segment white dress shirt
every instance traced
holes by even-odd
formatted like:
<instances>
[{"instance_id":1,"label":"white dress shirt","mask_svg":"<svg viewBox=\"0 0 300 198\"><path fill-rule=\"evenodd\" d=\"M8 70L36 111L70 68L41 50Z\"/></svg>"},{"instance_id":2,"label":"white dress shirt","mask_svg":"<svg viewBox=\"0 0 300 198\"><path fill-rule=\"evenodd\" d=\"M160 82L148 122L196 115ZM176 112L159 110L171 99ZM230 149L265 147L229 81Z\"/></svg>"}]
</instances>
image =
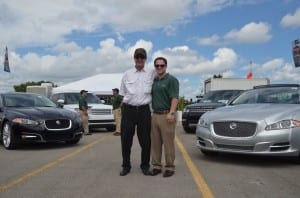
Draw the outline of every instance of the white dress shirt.
<instances>
[{"instance_id":1,"label":"white dress shirt","mask_svg":"<svg viewBox=\"0 0 300 198\"><path fill-rule=\"evenodd\" d=\"M124 74L121 82L120 93L123 97L123 103L129 104L131 105L138 106L148 104L150 104L152 100L151 93L153 81L156 75L156 73L154 69L143 68L141 71L136 70L136 68L132 68L134 69L127 70Z\"/></svg>"}]
</instances>

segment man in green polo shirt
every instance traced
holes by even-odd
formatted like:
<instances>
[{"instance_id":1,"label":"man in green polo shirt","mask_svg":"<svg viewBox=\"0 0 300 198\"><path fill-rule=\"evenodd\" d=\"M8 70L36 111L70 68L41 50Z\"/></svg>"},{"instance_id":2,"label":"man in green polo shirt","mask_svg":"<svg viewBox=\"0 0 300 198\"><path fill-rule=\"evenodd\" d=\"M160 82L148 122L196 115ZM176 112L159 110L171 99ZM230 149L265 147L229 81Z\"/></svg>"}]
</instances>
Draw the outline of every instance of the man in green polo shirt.
<instances>
[{"instance_id":1,"label":"man in green polo shirt","mask_svg":"<svg viewBox=\"0 0 300 198\"><path fill-rule=\"evenodd\" d=\"M116 123L116 131L114 133L115 136L120 136L121 130L120 131L121 119L121 109L123 97L120 95L119 94L119 90L118 88L114 88L113 90L112 88L113 93L112 102L114 118Z\"/></svg>"},{"instance_id":2,"label":"man in green polo shirt","mask_svg":"<svg viewBox=\"0 0 300 198\"><path fill-rule=\"evenodd\" d=\"M88 91L84 90L81 90L80 92L79 105L79 109L80 115L82 122L84 133L84 135L91 135L90 131L89 133L88 118L88 105L86 99L86 98Z\"/></svg>"},{"instance_id":3,"label":"man in green polo shirt","mask_svg":"<svg viewBox=\"0 0 300 198\"><path fill-rule=\"evenodd\" d=\"M154 60L154 65L156 70L157 76L154 80L152 87L152 106L153 110L151 128L151 145L152 167L153 165L152 174L153 176L158 174L162 172L162 150L164 150L165 154L165 161L164 172L163 177L169 177L173 175L175 171L175 167L174 163L175 159L175 147L174 142L175 138L176 116L176 111L179 99L179 81L173 76L166 72L167 68L167 59L163 57L159 57ZM162 149L163 145L164 149Z\"/></svg>"}]
</instances>

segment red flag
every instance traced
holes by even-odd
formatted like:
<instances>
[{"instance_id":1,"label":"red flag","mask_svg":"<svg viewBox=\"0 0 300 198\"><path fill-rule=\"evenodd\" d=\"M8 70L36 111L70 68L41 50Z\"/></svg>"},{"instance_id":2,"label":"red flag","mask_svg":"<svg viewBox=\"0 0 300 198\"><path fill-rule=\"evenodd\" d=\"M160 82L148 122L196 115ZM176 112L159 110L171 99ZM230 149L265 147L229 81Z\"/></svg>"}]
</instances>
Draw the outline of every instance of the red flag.
<instances>
[{"instance_id":1,"label":"red flag","mask_svg":"<svg viewBox=\"0 0 300 198\"><path fill-rule=\"evenodd\" d=\"M246 77L248 78L246 79L249 79L253 77L253 73L251 72L249 72Z\"/></svg>"},{"instance_id":2,"label":"red flag","mask_svg":"<svg viewBox=\"0 0 300 198\"><path fill-rule=\"evenodd\" d=\"M8 51L7 46L5 51L4 66L4 71L6 72L10 72L9 64L8 55Z\"/></svg>"}]
</instances>

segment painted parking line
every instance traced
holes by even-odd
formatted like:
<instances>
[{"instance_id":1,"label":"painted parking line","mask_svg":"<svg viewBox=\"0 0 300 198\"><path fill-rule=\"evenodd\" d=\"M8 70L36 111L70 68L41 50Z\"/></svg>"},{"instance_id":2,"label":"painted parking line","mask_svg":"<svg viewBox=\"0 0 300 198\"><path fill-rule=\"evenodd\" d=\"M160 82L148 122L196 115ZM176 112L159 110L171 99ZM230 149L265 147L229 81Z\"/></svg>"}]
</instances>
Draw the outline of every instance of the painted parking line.
<instances>
[{"instance_id":1,"label":"painted parking line","mask_svg":"<svg viewBox=\"0 0 300 198\"><path fill-rule=\"evenodd\" d=\"M187 152L184 146L177 136L175 136L175 141L178 147L181 152L191 174L200 192L204 198L213 198L214 196L212 192L202 176L200 172L197 168L193 162L191 158Z\"/></svg>"},{"instance_id":2,"label":"painted parking line","mask_svg":"<svg viewBox=\"0 0 300 198\"><path fill-rule=\"evenodd\" d=\"M107 135L94 141L78 149L59 158L36 169L35 169L20 177L0 186L0 192L2 192L18 184L23 182L28 179L58 164L78 154L84 151L109 138L114 137L110 135Z\"/></svg>"}]
</instances>

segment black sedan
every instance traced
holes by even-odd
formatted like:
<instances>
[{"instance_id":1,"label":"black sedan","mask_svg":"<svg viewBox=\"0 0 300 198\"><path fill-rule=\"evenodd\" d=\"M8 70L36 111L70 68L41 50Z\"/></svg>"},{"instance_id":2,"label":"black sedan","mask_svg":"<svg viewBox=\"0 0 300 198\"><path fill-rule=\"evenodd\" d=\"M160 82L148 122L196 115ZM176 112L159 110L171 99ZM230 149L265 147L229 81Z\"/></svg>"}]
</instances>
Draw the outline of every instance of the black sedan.
<instances>
[{"instance_id":1,"label":"black sedan","mask_svg":"<svg viewBox=\"0 0 300 198\"><path fill-rule=\"evenodd\" d=\"M2 93L0 96L0 133L3 146L7 149L14 149L18 144L26 142L46 142L63 141L68 144L75 144L79 142L82 136L82 128L80 116L74 112L57 107L56 104L44 96L36 94L22 93Z\"/></svg>"}]
</instances>

